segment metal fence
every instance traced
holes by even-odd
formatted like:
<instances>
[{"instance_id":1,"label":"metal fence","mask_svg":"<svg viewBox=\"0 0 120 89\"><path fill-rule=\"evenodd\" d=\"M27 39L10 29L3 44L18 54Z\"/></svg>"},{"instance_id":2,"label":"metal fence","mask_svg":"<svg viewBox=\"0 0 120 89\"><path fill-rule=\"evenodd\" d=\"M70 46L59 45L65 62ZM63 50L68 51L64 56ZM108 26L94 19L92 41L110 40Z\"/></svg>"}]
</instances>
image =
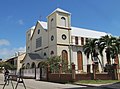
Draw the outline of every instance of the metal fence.
<instances>
[{"instance_id":1,"label":"metal fence","mask_svg":"<svg viewBox=\"0 0 120 89\"><path fill-rule=\"evenodd\" d=\"M37 80L41 79L45 79L47 75L47 70L44 68L34 68L30 69L22 69L21 74L21 76L28 78L36 78ZM11 76L12 75L18 75L19 77L20 74L21 73L16 71L18 70L9 70Z\"/></svg>"},{"instance_id":2,"label":"metal fence","mask_svg":"<svg viewBox=\"0 0 120 89\"><path fill-rule=\"evenodd\" d=\"M23 69L22 72L23 73L22 76L35 77L35 69L33 68L31 69Z\"/></svg>"},{"instance_id":3,"label":"metal fence","mask_svg":"<svg viewBox=\"0 0 120 89\"><path fill-rule=\"evenodd\" d=\"M9 70L11 76L12 75L18 75L17 72L17 70Z\"/></svg>"}]
</instances>

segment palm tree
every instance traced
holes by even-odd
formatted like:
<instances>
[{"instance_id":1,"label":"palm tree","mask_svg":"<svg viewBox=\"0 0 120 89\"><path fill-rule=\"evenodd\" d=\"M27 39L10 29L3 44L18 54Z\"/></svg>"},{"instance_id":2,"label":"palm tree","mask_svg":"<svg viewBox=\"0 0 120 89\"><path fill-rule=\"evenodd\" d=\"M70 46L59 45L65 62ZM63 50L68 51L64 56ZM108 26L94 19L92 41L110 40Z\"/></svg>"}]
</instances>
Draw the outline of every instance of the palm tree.
<instances>
[{"instance_id":1,"label":"palm tree","mask_svg":"<svg viewBox=\"0 0 120 89\"><path fill-rule=\"evenodd\" d=\"M89 39L85 42L87 43L83 46L83 49L84 53L87 57L88 60L90 55L91 56L91 60L94 61L96 52L96 45L97 47L96 41L97 43L98 39Z\"/></svg>"},{"instance_id":2,"label":"palm tree","mask_svg":"<svg viewBox=\"0 0 120 89\"><path fill-rule=\"evenodd\" d=\"M99 39L99 45L100 43L99 50L100 53L102 57L103 56L102 51L105 49L107 61L108 64L111 64L111 60L110 60L113 56L115 51L116 52L117 52L115 44L116 44L116 38L108 35L104 36Z\"/></svg>"},{"instance_id":3,"label":"palm tree","mask_svg":"<svg viewBox=\"0 0 120 89\"><path fill-rule=\"evenodd\" d=\"M116 40L114 40L112 51L111 57L113 58L111 59L118 60L118 54L120 54L120 38L116 38Z\"/></svg>"},{"instance_id":4,"label":"palm tree","mask_svg":"<svg viewBox=\"0 0 120 89\"><path fill-rule=\"evenodd\" d=\"M97 57L97 61L98 60L102 68L103 71L104 65L103 55L103 51L104 49L106 53L107 63L108 64L110 65L111 63L111 59L110 61L111 57L113 59L117 59L115 58L119 55L117 54L120 54L120 37L118 38L107 35L105 36L104 36L99 39L91 39L87 40L86 46L85 44L83 47L84 54L88 57L87 58L88 60L90 55L91 55L91 59L92 61ZM98 57L98 55L97 56L95 55L98 54L99 51L100 56L101 54L101 61L100 60ZM102 61L102 64L101 62Z\"/></svg>"},{"instance_id":5,"label":"palm tree","mask_svg":"<svg viewBox=\"0 0 120 89\"><path fill-rule=\"evenodd\" d=\"M98 50L98 51L101 57L101 61L102 63L101 64L102 70L103 72L104 66L104 61L103 56L104 44L105 43L101 42L100 38L98 41L98 48L97 46Z\"/></svg>"},{"instance_id":6,"label":"palm tree","mask_svg":"<svg viewBox=\"0 0 120 89\"><path fill-rule=\"evenodd\" d=\"M92 59L93 63L97 64L96 68L97 66L96 70L95 68L96 72L99 71L98 68L98 64L99 62L103 71L103 69L102 64L98 56L99 55L98 52L98 48L99 44L98 39L89 39L89 41L88 39L86 43L83 47L84 54L88 57L87 58L88 60L90 55L91 57L91 61Z\"/></svg>"}]
</instances>

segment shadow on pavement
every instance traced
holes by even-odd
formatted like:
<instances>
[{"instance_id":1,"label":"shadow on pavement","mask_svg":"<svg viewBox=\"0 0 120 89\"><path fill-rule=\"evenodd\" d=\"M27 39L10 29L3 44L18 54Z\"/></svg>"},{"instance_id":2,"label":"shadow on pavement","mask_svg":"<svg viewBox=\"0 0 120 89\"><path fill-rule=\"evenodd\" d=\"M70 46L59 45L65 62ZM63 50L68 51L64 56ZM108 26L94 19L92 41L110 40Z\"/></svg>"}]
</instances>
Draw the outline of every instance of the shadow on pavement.
<instances>
[{"instance_id":1,"label":"shadow on pavement","mask_svg":"<svg viewBox=\"0 0 120 89\"><path fill-rule=\"evenodd\" d=\"M105 85L99 86L102 87L107 87L109 89L120 89L120 82L116 82L116 83Z\"/></svg>"},{"instance_id":2,"label":"shadow on pavement","mask_svg":"<svg viewBox=\"0 0 120 89\"><path fill-rule=\"evenodd\" d=\"M101 87L77 87L73 88L63 88L66 89L115 89L113 88Z\"/></svg>"},{"instance_id":3,"label":"shadow on pavement","mask_svg":"<svg viewBox=\"0 0 120 89\"><path fill-rule=\"evenodd\" d=\"M0 85L4 85L5 84L0 84Z\"/></svg>"},{"instance_id":4,"label":"shadow on pavement","mask_svg":"<svg viewBox=\"0 0 120 89\"><path fill-rule=\"evenodd\" d=\"M110 84L98 86L89 85L79 84L76 85L85 86L87 87L80 87L68 88L62 88L65 89L120 89L120 82L115 83L111 84Z\"/></svg>"}]
</instances>

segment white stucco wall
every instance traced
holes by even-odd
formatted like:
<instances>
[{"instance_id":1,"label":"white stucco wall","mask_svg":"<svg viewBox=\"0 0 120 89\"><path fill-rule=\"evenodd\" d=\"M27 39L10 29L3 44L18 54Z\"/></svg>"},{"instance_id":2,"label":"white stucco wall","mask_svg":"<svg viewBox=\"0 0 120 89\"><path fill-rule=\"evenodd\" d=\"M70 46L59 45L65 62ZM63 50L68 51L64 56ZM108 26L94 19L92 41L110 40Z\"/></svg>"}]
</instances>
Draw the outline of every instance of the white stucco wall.
<instances>
[{"instance_id":1,"label":"white stucco wall","mask_svg":"<svg viewBox=\"0 0 120 89\"><path fill-rule=\"evenodd\" d=\"M48 48L48 34L47 30L44 29L40 24L41 23L37 23L35 31L33 35L33 37L31 41L32 43L32 50L33 54L35 52L42 51L40 52L38 53L43 53L45 51L43 51L47 46ZM41 47L36 48L36 39L38 38L41 37L42 38L42 42L41 45L42 43ZM40 33L38 35L38 29L40 29ZM43 54L40 54L42 58L43 56L44 58ZM47 54L47 51L46 52Z\"/></svg>"},{"instance_id":2,"label":"white stucco wall","mask_svg":"<svg viewBox=\"0 0 120 89\"><path fill-rule=\"evenodd\" d=\"M34 28L30 28L26 33L26 53L30 53L32 50L31 38L33 34Z\"/></svg>"},{"instance_id":3,"label":"white stucco wall","mask_svg":"<svg viewBox=\"0 0 120 89\"><path fill-rule=\"evenodd\" d=\"M17 64L17 72L19 72L19 70L22 66L22 63L21 62L24 58L26 54L24 53L20 55L18 55Z\"/></svg>"}]
</instances>

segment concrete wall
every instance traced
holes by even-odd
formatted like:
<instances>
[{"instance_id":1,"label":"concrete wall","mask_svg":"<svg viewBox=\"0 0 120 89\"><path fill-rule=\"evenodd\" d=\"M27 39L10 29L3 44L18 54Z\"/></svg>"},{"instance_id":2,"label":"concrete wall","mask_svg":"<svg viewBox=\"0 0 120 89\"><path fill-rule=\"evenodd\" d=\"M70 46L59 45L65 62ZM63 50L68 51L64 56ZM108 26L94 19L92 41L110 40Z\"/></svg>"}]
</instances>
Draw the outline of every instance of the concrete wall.
<instances>
[{"instance_id":1,"label":"concrete wall","mask_svg":"<svg viewBox=\"0 0 120 89\"><path fill-rule=\"evenodd\" d=\"M48 53L47 49L44 48L48 47L48 34L47 30L46 30L41 26L39 22L38 21L33 35L32 41L31 39L32 45L32 50L33 54L34 52L38 53L36 52L42 53L39 55L43 58L45 57L43 56L45 55L41 54L45 52L47 55ZM42 39L41 47L36 48L36 39L38 38L41 37ZM38 29L40 29L40 33L38 35ZM45 50L44 51L44 49L45 49Z\"/></svg>"},{"instance_id":2,"label":"concrete wall","mask_svg":"<svg viewBox=\"0 0 120 89\"><path fill-rule=\"evenodd\" d=\"M17 71L20 71L18 70L22 67L22 63L21 62L24 58L26 54L24 53L18 56L17 65Z\"/></svg>"}]
</instances>

